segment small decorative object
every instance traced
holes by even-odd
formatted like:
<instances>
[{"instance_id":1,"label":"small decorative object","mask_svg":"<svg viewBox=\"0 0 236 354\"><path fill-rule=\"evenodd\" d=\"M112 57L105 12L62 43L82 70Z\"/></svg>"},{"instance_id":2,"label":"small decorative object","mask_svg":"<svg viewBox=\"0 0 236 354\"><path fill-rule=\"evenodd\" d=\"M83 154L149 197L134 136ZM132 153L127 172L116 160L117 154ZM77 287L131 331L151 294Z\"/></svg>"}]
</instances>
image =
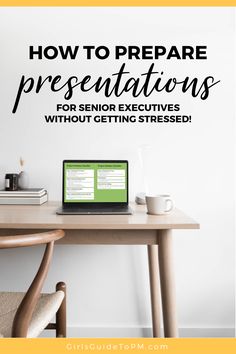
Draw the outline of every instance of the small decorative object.
<instances>
[{"instance_id":1,"label":"small decorative object","mask_svg":"<svg viewBox=\"0 0 236 354\"><path fill-rule=\"evenodd\" d=\"M5 190L8 191L16 191L18 188L18 179L19 175L14 173L9 173L5 175Z\"/></svg>"},{"instance_id":2,"label":"small decorative object","mask_svg":"<svg viewBox=\"0 0 236 354\"><path fill-rule=\"evenodd\" d=\"M145 205L146 203L145 197L145 193L143 192L139 193L138 193L135 198L136 205L137 204Z\"/></svg>"},{"instance_id":3,"label":"small decorative object","mask_svg":"<svg viewBox=\"0 0 236 354\"><path fill-rule=\"evenodd\" d=\"M28 173L23 170L25 162L21 157L20 160L21 172L19 174L18 185L20 189L27 189L29 186L29 178Z\"/></svg>"}]
</instances>

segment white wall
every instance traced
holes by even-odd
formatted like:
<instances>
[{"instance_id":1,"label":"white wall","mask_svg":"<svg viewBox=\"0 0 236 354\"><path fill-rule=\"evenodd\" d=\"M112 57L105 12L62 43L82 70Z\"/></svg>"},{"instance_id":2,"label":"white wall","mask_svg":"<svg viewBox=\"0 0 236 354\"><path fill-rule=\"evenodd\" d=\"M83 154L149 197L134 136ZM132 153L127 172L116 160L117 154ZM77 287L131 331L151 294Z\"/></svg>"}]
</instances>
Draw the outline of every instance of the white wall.
<instances>
[{"instance_id":1,"label":"white wall","mask_svg":"<svg viewBox=\"0 0 236 354\"><path fill-rule=\"evenodd\" d=\"M130 162L131 199L143 188L137 149L140 144L149 144L152 149L151 159L153 166L150 184L159 192L171 193L177 205L201 223L201 231L176 231L174 236L179 322L181 328L220 328L219 335L224 335L223 329L234 327L234 150L235 87L233 83L235 34L234 11L229 8L0 8L0 87L1 107L0 130L0 182L3 187L4 173L19 171L18 157L23 156L32 186L43 186L48 189L51 200L59 200L61 195L61 162L64 158L87 159L118 159L127 158ZM133 102L168 103L181 103L182 113L192 114L192 123L176 125L128 125L124 124L90 125L46 125L42 115L55 112L55 104L64 101L59 93L54 96L45 90L42 94L23 97L16 116L12 116L11 111L20 77L23 73L37 77L38 75L61 74L69 78L73 73L82 77L87 73L113 73L121 65L111 59L104 62L79 60L74 62L52 61L31 61L27 59L29 45L60 45L92 44L113 46L118 44L157 45L208 45L208 60L200 62L168 61L161 60L155 64L169 75L203 77L211 74L222 81L210 93L210 97L205 101L175 92L169 95L161 94L145 100L139 99ZM80 327L81 331L75 329L70 335L110 335L97 327L114 328L112 335L124 335L117 328L131 328L124 333L144 336L143 328L151 326L146 247L58 246L55 251L53 262L45 289L49 290L56 281L62 279L68 284L68 327ZM24 289L35 268L40 255L38 249L1 252L1 288ZM106 101L101 94L90 93L86 95L76 93L71 103L116 102L114 98ZM134 72L144 72L151 62L133 61L126 64ZM127 95L118 102L128 102L132 99ZM209 332L203 330L200 335L207 336ZM140 331L132 332L132 328Z\"/></svg>"}]
</instances>

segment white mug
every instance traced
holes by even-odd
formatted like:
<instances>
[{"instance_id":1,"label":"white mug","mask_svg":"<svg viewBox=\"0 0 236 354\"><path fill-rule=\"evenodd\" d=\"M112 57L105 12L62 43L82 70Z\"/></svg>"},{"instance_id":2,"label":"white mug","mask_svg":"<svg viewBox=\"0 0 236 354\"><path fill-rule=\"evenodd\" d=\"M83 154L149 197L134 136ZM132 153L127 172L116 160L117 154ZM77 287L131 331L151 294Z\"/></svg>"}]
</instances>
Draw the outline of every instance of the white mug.
<instances>
[{"instance_id":1,"label":"white mug","mask_svg":"<svg viewBox=\"0 0 236 354\"><path fill-rule=\"evenodd\" d=\"M146 196L146 202L148 213L149 214L160 215L167 214L174 208L174 204L172 199L171 199L170 195L156 195L152 196Z\"/></svg>"}]
</instances>

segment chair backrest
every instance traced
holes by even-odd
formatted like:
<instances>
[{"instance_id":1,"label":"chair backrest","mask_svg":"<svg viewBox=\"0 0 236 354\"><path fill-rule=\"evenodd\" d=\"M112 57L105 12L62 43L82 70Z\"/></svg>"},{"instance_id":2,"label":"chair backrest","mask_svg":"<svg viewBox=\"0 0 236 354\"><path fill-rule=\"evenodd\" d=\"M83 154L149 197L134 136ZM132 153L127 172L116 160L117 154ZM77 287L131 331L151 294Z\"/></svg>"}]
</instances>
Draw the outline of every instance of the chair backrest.
<instances>
[{"instance_id":1,"label":"chair backrest","mask_svg":"<svg viewBox=\"0 0 236 354\"><path fill-rule=\"evenodd\" d=\"M27 333L29 326L33 313L41 292L44 282L48 272L49 267L53 252L54 242L65 236L63 230L55 230L51 231L33 234L29 234L10 236L0 236L0 249L12 248L25 247L37 245L42 244L46 244L45 251L40 265L37 273L33 280L20 305L17 311L13 322L12 333L12 337L27 337Z\"/></svg>"}]
</instances>

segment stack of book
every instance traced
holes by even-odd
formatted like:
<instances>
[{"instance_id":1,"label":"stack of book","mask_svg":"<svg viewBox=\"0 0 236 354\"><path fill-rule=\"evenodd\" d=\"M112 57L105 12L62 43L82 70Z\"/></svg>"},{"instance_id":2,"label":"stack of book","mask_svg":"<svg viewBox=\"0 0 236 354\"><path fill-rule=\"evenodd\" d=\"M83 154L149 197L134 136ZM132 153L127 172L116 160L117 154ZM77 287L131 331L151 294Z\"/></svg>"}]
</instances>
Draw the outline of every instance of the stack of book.
<instances>
[{"instance_id":1,"label":"stack of book","mask_svg":"<svg viewBox=\"0 0 236 354\"><path fill-rule=\"evenodd\" d=\"M0 190L0 203L1 205L6 204L22 205L20 204L28 205L40 205L48 201L48 196L47 191L43 188L29 188L27 189L14 191L10 191Z\"/></svg>"}]
</instances>

